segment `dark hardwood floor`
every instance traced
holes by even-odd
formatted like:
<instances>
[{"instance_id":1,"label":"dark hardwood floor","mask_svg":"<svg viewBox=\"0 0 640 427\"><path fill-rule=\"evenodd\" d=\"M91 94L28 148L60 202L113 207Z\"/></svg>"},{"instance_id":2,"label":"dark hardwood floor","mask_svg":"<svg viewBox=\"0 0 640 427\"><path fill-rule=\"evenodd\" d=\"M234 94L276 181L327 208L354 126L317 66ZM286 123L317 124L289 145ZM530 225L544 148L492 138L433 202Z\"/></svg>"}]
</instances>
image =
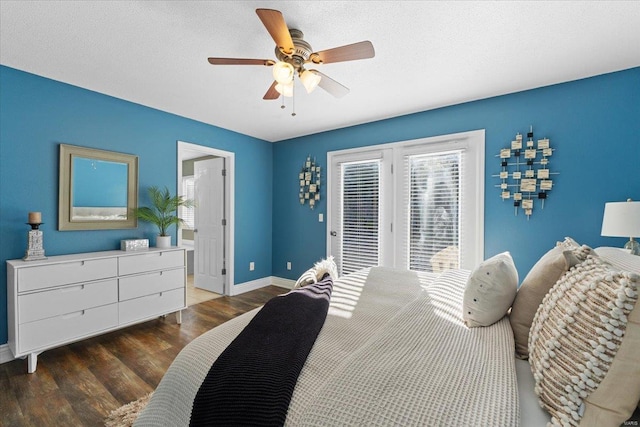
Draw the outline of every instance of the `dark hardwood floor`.
<instances>
[{"instance_id":1,"label":"dark hardwood floor","mask_svg":"<svg viewBox=\"0 0 640 427\"><path fill-rule=\"evenodd\" d=\"M278 287L271 286L232 297L223 297L201 303L190 307L182 313L182 325L177 325L175 316L171 315L136 325L117 331L47 351L39 355L36 373L27 374L26 360L16 360L0 365L0 426L101 426L109 412L154 390L174 358L185 345L201 334L228 320L262 305L271 298L288 290Z\"/></svg>"}]
</instances>

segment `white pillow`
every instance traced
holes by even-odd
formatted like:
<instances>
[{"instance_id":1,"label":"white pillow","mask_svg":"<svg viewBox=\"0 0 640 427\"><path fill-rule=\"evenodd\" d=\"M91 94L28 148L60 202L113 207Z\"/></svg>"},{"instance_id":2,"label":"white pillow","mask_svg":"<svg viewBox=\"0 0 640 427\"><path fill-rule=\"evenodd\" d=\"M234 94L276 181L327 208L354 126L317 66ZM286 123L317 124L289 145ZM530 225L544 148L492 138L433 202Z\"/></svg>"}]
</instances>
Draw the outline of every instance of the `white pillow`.
<instances>
[{"instance_id":1,"label":"white pillow","mask_svg":"<svg viewBox=\"0 0 640 427\"><path fill-rule=\"evenodd\" d=\"M463 302L463 320L468 327L489 326L504 317L514 301L517 292L518 274L509 251L494 256L482 262L471 274L466 285Z\"/></svg>"}]
</instances>

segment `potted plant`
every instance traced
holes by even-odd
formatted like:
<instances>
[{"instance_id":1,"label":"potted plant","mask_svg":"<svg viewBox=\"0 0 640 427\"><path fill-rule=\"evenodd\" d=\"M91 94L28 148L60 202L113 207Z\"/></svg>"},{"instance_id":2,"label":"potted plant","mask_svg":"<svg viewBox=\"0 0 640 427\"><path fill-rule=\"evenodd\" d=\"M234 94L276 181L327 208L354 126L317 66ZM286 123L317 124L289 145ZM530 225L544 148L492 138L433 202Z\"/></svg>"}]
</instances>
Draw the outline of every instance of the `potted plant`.
<instances>
[{"instance_id":1,"label":"potted plant","mask_svg":"<svg viewBox=\"0 0 640 427\"><path fill-rule=\"evenodd\" d=\"M136 215L138 219L155 224L158 228L159 232L156 242L156 247L166 248L171 246L171 235L167 233L168 229L172 224L179 228L185 221L178 217L176 212L179 207L193 207L195 203L190 199L186 199L182 196L172 196L167 186L162 190L155 186L150 186L148 192L153 207L140 207L136 209Z\"/></svg>"}]
</instances>

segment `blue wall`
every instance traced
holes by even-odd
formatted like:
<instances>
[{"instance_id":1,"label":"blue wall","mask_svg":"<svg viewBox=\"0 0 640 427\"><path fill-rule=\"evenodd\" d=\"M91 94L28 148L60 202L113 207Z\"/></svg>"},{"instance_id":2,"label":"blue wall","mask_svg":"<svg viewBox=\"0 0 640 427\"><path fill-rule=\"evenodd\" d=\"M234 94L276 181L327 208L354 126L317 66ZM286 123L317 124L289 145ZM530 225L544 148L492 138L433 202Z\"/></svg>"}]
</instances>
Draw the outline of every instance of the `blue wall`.
<instances>
[{"instance_id":1,"label":"blue wall","mask_svg":"<svg viewBox=\"0 0 640 427\"><path fill-rule=\"evenodd\" d=\"M177 139L236 153L235 282L240 283L272 275L294 279L315 261L326 255L326 223L318 223L318 213L326 214L326 187L321 190L322 201L314 211L298 203L298 176L301 163L310 153L326 171L327 151L482 129L486 129L485 213L485 257L509 249L522 277L547 249L567 235L591 246L622 246L625 240L599 237L604 202L640 198L640 68L538 89L385 120L271 144L261 140L9 68L0 66L0 342L6 342L6 260L23 257L26 246L26 217L28 211L42 211L47 255L117 249L121 238L136 237L152 238L156 230L142 222L136 230L78 231L57 232L58 178L58 143L65 143L139 155L140 203L146 203L145 188L151 185L167 186L175 192ZM516 133L526 131L531 124L537 137L549 137L555 150L551 166L558 172L544 210L537 210L528 222L522 214L516 217L510 204L501 200L492 175L500 169L495 154L510 143ZM256 271L248 272L249 261L256 261ZM258 179L248 171L265 171ZM292 271L286 271L287 260L293 263Z\"/></svg>"},{"instance_id":2,"label":"blue wall","mask_svg":"<svg viewBox=\"0 0 640 427\"><path fill-rule=\"evenodd\" d=\"M6 260L24 257L28 227L25 223L28 211L41 211L43 218L44 244L47 255L118 249L120 239L132 237L148 238L152 241L157 232L152 225L143 222L134 230L75 231L57 231L58 193L58 152L60 143L90 147L139 155L140 203L147 204L146 188L152 185L167 186L172 192L176 192L177 146L178 140L234 152L236 164L235 247L235 284L271 276L272 246L271 224L272 182L272 144L268 142L51 80L2 66L0 76L0 344L7 342L6 289ZM242 171L269 171L259 177ZM255 261L256 270L248 272L249 261Z\"/></svg>"},{"instance_id":3,"label":"blue wall","mask_svg":"<svg viewBox=\"0 0 640 427\"><path fill-rule=\"evenodd\" d=\"M293 139L276 143L274 151L274 188L278 189L273 198L273 275L295 279L310 265L326 254L326 223L318 223L318 213L326 213L326 188L322 188L322 201L315 210L299 205L297 176L301 162L311 153L326 170L326 155L328 151L413 139L480 129L486 129L485 161L485 258L506 250L511 252L522 280L539 257L565 236L571 236L579 242L593 246L622 246L625 239L600 237L600 230L605 202L640 198L640 67L629 70L532 90ZM528 221L522 213L515 217L512 204L501 200L498 189L493 186L500 181L490 176L500 171L499 161L494 157L501 148L508 147L517 132L525 133L533 125L535 139L548 137L555 150L550 164L552 171L558 172L543 210L537 209ZM292 261L293 271L286 271L286 261Z\"/></svg>"}]
</instances>

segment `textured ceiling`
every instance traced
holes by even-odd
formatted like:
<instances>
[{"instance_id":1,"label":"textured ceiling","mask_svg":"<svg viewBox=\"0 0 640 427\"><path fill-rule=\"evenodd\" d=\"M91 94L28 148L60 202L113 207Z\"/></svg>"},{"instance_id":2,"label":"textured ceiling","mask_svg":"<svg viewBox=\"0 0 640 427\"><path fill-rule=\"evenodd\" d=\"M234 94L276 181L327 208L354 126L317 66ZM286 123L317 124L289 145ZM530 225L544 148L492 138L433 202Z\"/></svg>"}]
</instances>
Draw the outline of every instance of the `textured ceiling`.
<instances>
[{"instance_id":1,"label":"textured ceiling","mask_svg":"<svg viewBox=\"0 0 640 427\"><path fill-rule=\"evenodd\" d=\"M362 123L640 66L640 1L528 2L394 1L1 1L0 6L0 60L1 64L270 141L276 141ZM272 82L271 69L261 66L213 66L207 63L207 56L274 59L274 43L254 11L257 7L281 10L289 27L301 29L314 52L370 39L377 53L373 59L321 65L316 68L351 89L347 96L337 99L320 89L308 95L299 84L296 89L294 118L290 98L284 111L280 100L264 101L262 97Z\"/></svg>"}]
</instances>

